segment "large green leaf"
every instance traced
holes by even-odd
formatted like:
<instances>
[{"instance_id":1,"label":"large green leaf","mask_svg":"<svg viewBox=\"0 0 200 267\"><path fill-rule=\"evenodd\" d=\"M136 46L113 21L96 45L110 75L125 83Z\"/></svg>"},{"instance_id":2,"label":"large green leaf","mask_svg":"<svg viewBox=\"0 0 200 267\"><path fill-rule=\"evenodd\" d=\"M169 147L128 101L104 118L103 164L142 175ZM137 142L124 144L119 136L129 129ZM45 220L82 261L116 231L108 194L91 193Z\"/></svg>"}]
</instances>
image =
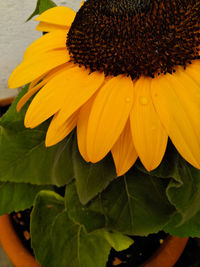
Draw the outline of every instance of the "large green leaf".
<instances>
[{"instance_id":1,"label":"large green leaf","mask_svg":"<svg viewBox=\"0 0 200 267\"><path fill-rule=\"evenodd\" d=\"M187 236L194 237L200 237L200 212L197 213L197 214L190 219L188 220L184 223L180 225L180 220L182 219L180 214L175 214L172 218L168 225L164 228L164 231L171 234L172 235L182 237L189 237Z\"/></svg>"},{"instance_id":2,"label":"large green leaf","mask_svg":"<svg viewBox=\"0 0 200 267\"><path fill-rule=\"evenodd\" d=\"M180 159L178 163L179 163L178 170L178 174L180 178L181 182L176 182L176 181L172 179L167 188L167 196L169 200L175 207L178 212L182 215L182 219L180 223L184 223L185 222L194 216L200 209L200 171L196 169L187 163L182 159Z\"/></svg>"},{"instance_id":3,"label":"large green leaf","mask_svg":"<svg viewBox=\"0 0 200 267\"><path fill-rule=\"evenodd\" d=\"M5 115L4 115L0 121L0 181L6 181L20 183L29 183L41 185L44 184L54 184L60 186L69 183L72 179L74 175L73 173L72 154L72 144L73 140L72 136L69 136L60 143L52 147L48 148L45 147L45 137L49 122L45 122L40 126L34 129L26 129L24 126L24 115L29 103L19 112L16 111L16 105L19 99L23 96L27 89L28 88L24 88Z\"/></svg>"},{"instance_id":4,"label":"large green leaf","mask_svg":"<svg viewBox=\"0 0 200 267\"><path fill-rule=\"evenodd\" d=\"M75 267L92 267L95 265L98 267L106 266L106 264L111 247L100 231L96 231L90 234L86 233L81 225L74 223L68 216L66 211L64 211L63 199L57 194L49 191L42 191L37 196L31 218L31 228L32 244L36 258L42 265L44 267L56 267L54 266L64 267L68 266Z\"/></svg>"},{"instance_id":5,"label":"large green leaf","mask_svg":"<svg viewBox=\"0 0 200 267\"><path fill-rule=\"evenodd\" d=\"M37 0L37 2L36 7L34 11L27 20L28 21L32 19L33 17L42 13L48 9L49 9L56 6L56 4L51 0Z\"/></svg>"},{"instance_id":6,"label":"large green leaf","mask_svg":"<svg viewBox=\"0 0 200 267\"><path fill-rule=\"evenodd\" d=\"M155 170L148 174L158 177L165 178L172 178L166 190L166 194L171 204L175 207L178 212L182 217L179 224L184 223L195 215L200 209L200 170L196 169L187 163L178 153L172 144L173 143L169 143L165 156L162 162L159 167ZM137 161L136 167L145 173L148 173L141 164Z\"/></svg>"},{"instance_id":7,"label":"large green leaf","mask_svg":"<svg viewBox=\"0 0 200 267\"><path fill-rule=\"evenodd\" d=\"M53 165L50 165L51 171L52 180L55 181L55 184L60 185L64 185L70 183L74 177L73 163L72 160L73 140L74 137L72 133L63 141L59 144L55 146L56 150L55 156L53 161Z\"/></svg>"},{"instance_id":8,"label":"large green leaf","mask_svg":"<svg viewBox=\"0 0 200 267\"><path fill-rule=\"evenodd\" d=\"M72 183L66 187L65 202L65 204L68 215L72 221L84 227L87 232L90 232L99 229L99 230L107 241L114 249L118 251L126 249L133 243L133 240L127 236L126 236L119 232L107 231L105 227L105 218L102 212L97 212L92 210L92 206L88 205L82 205L79 200L76 189L75 183Z\"/></svg>"},{"instance_id":9,"label":"large green leaf","mask_svg":"<svg viewBox=\"0 0 200 267\"><path fill-rule=\"evenodd\" d=\"M53 225L51 233L52 247L53 254L52 254L51 258L48 257L42 267L54 267L58 265L60 267L64 267L68 266L73 267L93 267L94 265L97 267L105 267L111 247L110 246L101 233L102 232L97 231L87 234L81 226L76 224L70 220L66 212L62 212L56 219Z\"/></svg>"},{"instance_id":10,"label":"large green leaf","mask_svg":"<svg viewBox=\"0 0 200 267\"><path fill-rule=\"evenodd\" d=\"M41 191L36 198L31 216L31 228L32 244L35 254L37 260L41 263L43 267L53 267L57 266L62 267L70 266L71 267L93 267L94 265L98 267L105 267L111 247L112 246L118 250L126 249L133 243L132 239L120 233L108 231L104 228L88 233L86 232L84 227L78 222L68 216L67 209L69 212L69 207L65 208L63 199L56 193L49 191ZM96 220L93 216L89 216L88 215L89 209L83 209L78 218L83 217L83 221L88 216L91 224ZM70 185L69 188L74 194L74 185ZM73 206L73 200L77 198L76 196L71 199L71 206Z\"/></svg>"},{"instance_id":11,"label":"large green leaf","mask_svg":"<svg viewBox=\"0 0 200 267\"><path fill-rule=\"evenodd\" d=\"M31 214L31 236L32 248L34 249L34 253L37 260L42 264L48 257L52 258L53 255L51 255L52 251L50 235L52 225L57 215L61 213L64 209L64 199L59 195L51 191L41 191L37 196L35 201L33 210Z\"/></svg>"},{"instance_id":12,"label":"large green leaf","mask_svg":"<svg viewBox=\"0 0 200 267\"><path fill-rule=\"evenodd\" d=\"M70 218L71 219L77 223L85 227L85 229L89 232L93 231L97 229L105 227L105 219L104 215L99 212L94 211L89 209L88 207L81 204L78 197L75 185L74 183L69 185L66 188L65 200L65 204L68 214Z\"/></svg>"},{"instance_id":13,"label":"large green leaf","mask_svg":"<svg viewBox=\"0 0 200 267\"><path fill-rule=\"evenodd\" d=\"M95 164L85 162L78 151L77 145L75 142L74 149L73 158L74 166L74 170L76 182L77 190L79 197L80 200L82 204L86 204L92 199L99 193L103 191L109 184L112 180L116 178L116 174L114 164L112 159L110 155L106 157L101 161Z\"/></svg>"},{"instance_id":14,"label":"large green leaf","mask_svg":"<svg viewBox=\"0 0 200 267\"><path fill-rule=\"evenodd\" d=\"M107 226L114 230L131 235L147 235L151 233L157 232L163 228L168 222L172 213L174 212L174 208L170 204L166 196L165 192L168 181L150 176L135 169L126 175L113 181L109 187L93 202L91 204L92 208L103 212L107 220Z\"/></svg>"},{"instance_id":15,"label":"large green leaf","mask_svg":"<svg viewBox=\"0 0 200 267\"><path fill-rule=\"evenodd\" d=\"M33 202L37 193L45 188L51 188L47 186L37 186L29 184L15 183L10 183L6 182L0 184L0 215L7 214L11 212L16 211L15 212L24 210L30 208L33 204Z\"/></svg>"}]
</instances>

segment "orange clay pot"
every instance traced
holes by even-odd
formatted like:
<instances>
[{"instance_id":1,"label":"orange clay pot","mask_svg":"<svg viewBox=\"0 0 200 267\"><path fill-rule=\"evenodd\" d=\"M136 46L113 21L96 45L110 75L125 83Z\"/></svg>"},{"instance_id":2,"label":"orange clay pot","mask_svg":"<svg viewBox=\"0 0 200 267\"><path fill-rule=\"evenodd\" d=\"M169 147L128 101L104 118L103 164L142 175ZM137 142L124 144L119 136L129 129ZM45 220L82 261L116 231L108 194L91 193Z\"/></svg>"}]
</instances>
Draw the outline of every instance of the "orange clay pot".
<instances>
[{"instance_id":1,"label":"orange clay pot","mask_svg":"<svg viewBox=\"0 0 200 267\"><path fill-rule=\"evenodd\" d=\"M9 105L13 102L14 98L15 97L12 97L8 98L0 99L0 106L3 106L1 107Z\"/></svg>"},{"instance_id":2,"label":"orange clay pot","mask_svg":"<svg viewBox=\"0 0 200 267\"><path fill-rule=\"evenodd\" d=\"M38 264L34 258L29 252L23 245L21 241L18 237L12 225L9 215L2 215L4 216L0 216L0 242L4 250L11 261L15 267L40 267L42 266Z\"/></svg>"},{"instance_id":3,"label":"orange clay pot","mask_svg":"<svg viewBox=\"0 0 200 267\"><path fill-rule=\"evenodd\" d=\"M153 254L151 258L150 258L143 264L139 267L173 267L181 255L188 241L188 238L172 237L174 236L169 235L164 241L164 242L155 253L156 254Z\"/></svg>"},{"instance_id":4,"label":"orange clay pot","mask_svg":"<svg viewBox=\"0 0 200 267\"><path fill-rule=\"evenodd\" d=\"M0 216L0 242L4 250L14 265L16 267L41 267L34 258L22 244L20 240L16 234L14 230L9 216L8 215ZM139 267L173 267L179 258L183 251L188 241L188 238L184 238L174 237L169 235L164 241L164 242L151 258L149 259L143 264Z\"/></svg>"}]
</instances>

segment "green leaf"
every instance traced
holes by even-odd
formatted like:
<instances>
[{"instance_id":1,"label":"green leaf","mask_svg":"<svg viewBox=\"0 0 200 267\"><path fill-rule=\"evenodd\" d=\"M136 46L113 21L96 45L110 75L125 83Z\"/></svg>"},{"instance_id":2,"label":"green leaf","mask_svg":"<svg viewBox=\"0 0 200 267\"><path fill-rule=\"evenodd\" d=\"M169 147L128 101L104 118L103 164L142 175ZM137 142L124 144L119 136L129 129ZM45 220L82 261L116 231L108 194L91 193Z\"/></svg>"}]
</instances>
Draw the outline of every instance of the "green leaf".
<instances>
[{"instance_id":1,"label":"green leaf","mask_svg":"<svg viewBox=\"0 0 200 267\"><path fill-rule=\"evenodd\" d=\"M46 188L51 188L47 186L46 187L42 186L37 186L29 184L15 183L10 183L6 182L8 183L1 183L0 186L0 215L7 214L11 212L16 211L15 212L24 210L30 208L33 204L34 199L38 192Z\"/></svg>"},{"instance_id":2,"label":"green leaf","mask_svg":"<svg viewBox=\"0 0 200 267\"><path fill-rule=\"evenodd\" d=\"M49 9L56 6L56 4L51 0L38 0L40 1L39 10L39 14L40 14L47 10L48 9Z\"/></svg>"},{"instance_id":3,"label":"green leaf","mask_svg":"<svg viewBox=\"0 0 200 267\"><path fill-rule=\"evenodd\" d=\"M29 104L30 104L30 101L28 101L26 105L22 108L20 112L17 112L16 109L17 104L22 97L27 91L28 89L28 85L22 88L22 89L15 99L11 106L9 108L7 112L1 117L0 122L0 127L2 124L2 126L11 130L15 130L16 132L24 129L24 119L25 113Z\"/></svg>"},{"instance_id":4,"label":"green leaf","mask_svg":"<svg viewBox=\"0 0 200 267\"><path fill-rule=\"evenodd\" d=\"M79 198L82 204L86 204L92 199L99 193L103 191L110 183L111 181L117 177L113 161L110 155L106 157L101 161L95 164L85 162L78 150L77 145L75 142L74 149L73 158L75 178L76 180L77 191L79 196Z\"/></svg>"},{"instance_id":5,"label":"green leaf","mask_svg":"<svg viewBox=\"0 0 200 267\"><path fill-rule=\"evenodd\" d=\"M90 207L89 209L89 205L84 206L80 203L76 190L75 183L74 183L67 186L66 189L65 199L66 207L69 216L71 220L75 222L77 224L84 226L85 230L89 232L99 229L99 234L101 232L104 237L111 246L116 250L122 250L126 249L133 243L132 239L118 232L112 232L108 231L105 229L100 229L105 227L105 217L99 212L93 211Z\"/></svg>"},{"instance_id":6,"label":"green leaf","mask_svg":"<svg viewBox=\"0 0 200 267\"><path fill-rule=\"evenodd\" d=\"M53 164L51 167L52 169L52 178L55 182L55 184L62 185L68 184L73 180L74 176L73 164L72 159L73 139L74 138L73 134L71 134L63 141L55 147L57 148L54 159Z\"/></svg>"},{"instance_id":7,"label":"green leaf","mask_svg":"<svg viewBox=\"0 0 200 267\"><path fill-rule=\"evenodd\" d=\"M189 237L187 236L194 237L200 237L200 212L199 212L189 220L184 223L180 225L180 221L182 220L181 215L176 213L172 218L168 225L166 225L166 227L164 229L165 232L175 236L184 237Z\"/></svg>"},{"instance_id":8,"label":"green leaf","mask_svg":"<svg viewBox=\"0 0 200 267\"><path fill-rule=\"evenodd\" d=\"M139 160L136 162L135 166L141 171L152 176L162 178L172 178L179 182L181 182L181 180L179 176L178 168L179 164L179 161L181 158L177 151L174 147L172 143L169 141L165 155L160 165L154 170L150 172L147 171Z\"/></svg>"},{"instance_id":9,"label":"green leaf","mask_svg":"<svg viewBox=\"0 0 200 267\"><path fill-rule=\"evenodd\" d=\"M86 231L89 232L93 231L97 229L105 227L105 219L104 215L98 212L90 210L87 206L82 205L79 200L74 182L73 184L68 185L66 188L65 200L65 204L69 217L75 222L85 227Z\"/></svg>"},{"instance_id":10,"label":"green leaf","mask_svg":"<svg viewBox=\"0 0 200 267\"><path fill-rule=\"evenodd\" d=\"M178 153L174 147L170 142L169 144L165 156L162 162L159 167L155 170L149 173L149 175L165 178L171 178L170 182L166 190L166 194L171 204L175 207L178 212L182 216L182 220L179 223L179 225L184 223L195 215L200 209L200 170L196 169L187 163ZM137 163L137 168L146 173L148 173L140 163Z\"/></svg>"},{"instance_id":11,"label":"green leaf","mask_svg":"<svg viewBox=\"0 0 200 267\"><path fill-rule=\"evenodd\" d=\"M36 258L42 265L44 267L56 267L54 266L64 267L68 266L75 267L94 267L92 266L101 267L106 266L107 259L111 248L101 232L97 231L88 234L84 231L83 227L73 222L68 216L66 211L64 211L64 204L63 199L56 193L49 191L41 191L36 198L34 207L31 216L31 232L32 244Z\"/></svg>"},{"instance_id":12,"label":"green leaf","mask_svg":"<svg viewBox=\"0 0 200 267\"><path fill-rule=\"evenodd\" d=\"M59 195L51 191L41 191L37 196L35 201L33 210L31 214L31 236L32 248L34 249L34 253L37 260L42 264L48 256L51 255L50 233L53 222L58 214L60 214L64 209L64 199Z\"/></svg>"},{"instance_id":13,"label":"green leaf","mask_svg":"<svg viewBox=\"0 0 200 267\"><path fill-rule=\"evenodd\" d=\"M136 169L134 169L125 175L115 180L111 184L91 205L93 209L101 210L107 219L107 228L114 230L130 235L138 235L142 236L157 232L163 228L168 222L172 213L174 212L174 208L170 204L166 196L165 192L168 181L147 175L147 174L140 172Z\"/></svg>"},{"instance_id":14,"label":"green leaf","mask_svg":"<svg viewBox=\"0 0 200 267\"><path fill-rule=\"evenodd\" d=\"M69 216L71 220L75 222L77 224L84 226L88 233L89 232L93 231L98 229L99 230L107 241L114 249L119 251L122 250L127 249L133 242L133 240L127 236L124 235L118 232L112 232L108 231L105 229L101 229L98 228L104 228L105 226L105 217L99 212L93 211L89 205L84 206L79 201L76 189L75 183L72 183L66 187L65 202L66 208Z\"/></svg>"},{"instance_id":15,"label":"green leaf","mask_svg":"<svg viewBox=\"0 0 200 267\"><path fill-rule=\"evenodd\" d=\"M179 163L178 170L178 174L180 178L181 182L177 182L173 180L172 179L167 188L167 196L171 204L173 204L178 212L182 215L182 221L179 223L183 223L185 222L194 216L200 209L200 171L196 169L187 163L182 159L180 159L178 163Z\"/></svg>"},{"instance_id":16,"label":"green leaf","mask_svg":"<svg viewBox=\"0 0 200 267\"><path fill-rule=\"evenodd\" d=\"M19 100L26 92L27 88L24 88L16 99L8 111L2 118L0 121L0 181L6 181L20 183L29 183L41 185L44 184L54 184L60 186L68 183L74 178L72 159L72 146L73 140L72 136L69 136L61 142L53 147L47 148L45 146L45 137L49 122L45 122L40 126L34 129L26 129L24 126L24 115L28 107L29 103L18 113L16 110L16 105Z\"/></svg>"},{"instance_id":17,"label":"green leaf","mask_svg":"<svg viewBox=\"0 0 200 267\"><path fill-rule=\"evenodd\" d=\"M34 11L27 20L27 22L33 18L34 16L39 15L48 9L49 9L56 6L56 4L51 0L38 0L37 3L36 7Z\"/></svg>"},{"instance_id":18,"label":"green leaf","mask_svg":"<svg viewBox=\"0 0 200 267\"><path fill-rule=\"evenodd\" d=\"M120 251L124 250L128 248L132 245L134 241L129 237L119 232L112 232L105 230L100 230L102 231L105 238L108 242L116 251Z\"/></svg>"},{"instance_id":19,"label":"green leaf","mask_svg":"<svg viewBox=\"0 0 200 267\"><path fill-rule=\"evenodd\" d=\"M73 267L106 267L106 264L111 247L101 234L101 232L97 231L87 234L81 226L76 224L68 218L67 212L62 212L56 219L54 223L51 231L52 253L51 257L46 258L46 260L42 266L45 267L56 267L54 266L64 267L68 266Z\"/></svg>"}]
</instances>

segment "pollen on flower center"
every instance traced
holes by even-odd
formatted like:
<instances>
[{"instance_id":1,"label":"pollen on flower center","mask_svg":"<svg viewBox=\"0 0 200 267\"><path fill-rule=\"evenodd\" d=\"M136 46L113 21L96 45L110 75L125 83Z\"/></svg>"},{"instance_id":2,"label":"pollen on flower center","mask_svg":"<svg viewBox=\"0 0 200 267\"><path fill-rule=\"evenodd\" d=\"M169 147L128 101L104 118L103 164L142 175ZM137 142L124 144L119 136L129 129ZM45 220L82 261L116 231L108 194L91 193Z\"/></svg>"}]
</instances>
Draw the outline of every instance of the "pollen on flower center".
<instances>
[{"instance_id":1,"label":"pollen on flower center","mask_svg":"<svg viewBox=\"0 0 200 267\"><path fill-rule=\"evenodd\" d=\"M125 74L129 75L133 78L138 78L142 75L152 77L156 74L163 73L173 73L178 65L186 67L192 60L199 59L200 31L200 0L91 0L87 0L78 13L70 29L66 43L69 50L71 59L80 66L84 66L92 71L102 71L107 75L114 75Z\"/></svg>"}]
</instances>

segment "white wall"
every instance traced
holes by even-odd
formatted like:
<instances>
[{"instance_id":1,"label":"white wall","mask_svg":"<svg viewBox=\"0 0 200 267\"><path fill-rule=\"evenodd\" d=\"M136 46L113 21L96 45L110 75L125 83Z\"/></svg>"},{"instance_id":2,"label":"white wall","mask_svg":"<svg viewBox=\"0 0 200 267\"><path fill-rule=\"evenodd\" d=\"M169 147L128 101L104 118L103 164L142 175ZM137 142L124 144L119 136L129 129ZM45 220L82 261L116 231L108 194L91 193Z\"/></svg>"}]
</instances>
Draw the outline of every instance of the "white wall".
<instances>
[{"instance_id":1,"label":"white wall","mask_svg":"<svg viewBox=\"0 0 200 267\"><path fill-rule=\"evenodd\" d=\"M41 35L40 33L35 31L37 23L32 20L31 22L25 23L26 20L33 11L36 5L37 0L0 0L0 51L0 99L12 96L16 94L16 90L8 89L7 83L9 76L12 71L21 61L25 48ZM58 5L65 5L72 8L77 11L80 5L81 0L55 0L54 2Z\"/></svg>"}]
</instances>

